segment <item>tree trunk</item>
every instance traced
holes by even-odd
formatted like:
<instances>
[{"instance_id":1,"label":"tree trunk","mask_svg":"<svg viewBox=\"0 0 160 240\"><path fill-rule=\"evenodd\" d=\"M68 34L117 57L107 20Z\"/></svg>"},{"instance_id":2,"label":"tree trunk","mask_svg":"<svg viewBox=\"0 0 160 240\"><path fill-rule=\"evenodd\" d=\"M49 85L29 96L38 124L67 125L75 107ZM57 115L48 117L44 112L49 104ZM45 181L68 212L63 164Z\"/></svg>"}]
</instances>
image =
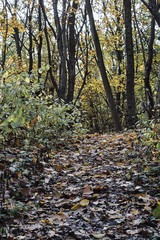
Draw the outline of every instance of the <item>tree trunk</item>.
<instances>
[{"instance_id":1,"label":"tree trunk","mask_svg":"<svg viewBox=\"0 0 160 240\"><path fill-rule=\"evenodd\" d=\"M65 96L67 83L67 73L66 64L67 60L66 53L66 0L63 0L62 20L62 26L61 28L60 22L59 15L58 17L58 12L57 8L58 0L53 0L53 4L55 23L57 31L57 41L58 49L60 57L60 69L59 86L59 97L65 100Z\"/></svg>"},{"instance_id":2,"label":"tree trunk","mask_svg":"<svg viewBox=\"0 0 160 240\"><path fill-rule=\"evenodd\" d=\"M32 36L32 17L33 13L34 5L35 0L34 0L30 11L29 14L29 74L33 73L32 72L33 66L33 51Z\"/></svg>"},{"instance_id":3,"label":"tree trunk","mask_svg":"<svg viewBox=\"0 0 160 240\"><path fill-rule=\"evenodd\" d=\"M91 30L94 42L95 45L98 62L98 66L100 71L104 86L108 100L110 106L112 117L114 124L115 129L116 131L120 131L121 129L121 125L119 120L118 113L116 108L114 99L113 97L111 88L109 82L106 72L101 48L98 35L96 29L94 21L93 14L90 2L90 0L86 0L86 5L89 17L90 25Z\"/></svg>"},{"instance_id":4,"label":"tree trunk","mask_svg":"<svg viewBox=\"0 0 160 240\"><path fill-rule=\"evenodd\" d=\"M21 63L21 47L19 33L19 28L17 27L12 28L14 29L14 37L16 45L17 54L20 60ZM17 18L16 13L13 13L13 20L16 20ZM15 4L14 5L15 9L17 9L17 2L19 1L15 0Z\"/></svg>"},{"instance_id":5,"label":"tree trunk","mask_svg":"<svg viewBox=\"0 0 160 240\"><path fill-rule=\"evenodd\" d=\"M8 14L6 6L7 4L5 0L3 11L2 9L2 13L4 14L3 18L4 16L5 26L6 26L5 33L2 37L2 56L1 65L3 71L5 68L6 57L7 49L7 43L8 27Z\"/></svg>"},{"instance_id":6,"label":"tree trunk","mask_svg":"<svg viewBox=\"0 0 160 240\"><path fill-rule=\"evenodd\" d=\"M151 32L149 44L148 49L148 57L147 61L145 65L145 76L144 81L145 87L146 105L148 115L149 119L151 119L154 113L153 114L154 104L154 100L152 91L150 83L150 73L152 68L153 52L153 45L155 37L155 21L154 17L152 17L151 26Z\"/></svg>"},{"instance_id":7,"label":"tree trunk","mask_svg":"<svg viewBox=\"0 0 160 240\"><path fill-rule=\"evenodd\" d=\"M39 34L38 50L38 69L42 68L41 67L41 57L42 43L43 39L41 34ZM41 12L41 8L39 4L38 11L38 19L39 33L41 33L42 29L42 25ZM41 75L42 74L38 72L38 81L40 79Z\"/></svg>"},{"instance_id":8,"label":"tree trunk","mask_svg":"<svg viewBox=\"0 0 160 240\"><path fill-rule=\"evenodd\" d=\"M46 40L48 53L48 57L49 67L50 65L49 71L51 79L53 86L56 90L56 91L58 98L60 98L59 91L56 80L54 78L52 71L52 65L51 54L50 45L49 38L47 30L46 19L45 21L45 25L44 29Z\"/></svg>"},{"instance_id":9,"label":"tree trunk","mask_svg":"<svg viewBox=\"0 0 160 240\"><path fill-rule=\"evenodd\" d=\"M78 2L75 1L77 0L73 0L72 10L71 11L68 23L69 25L69 33L68 50L69 57L68 64L68 89L67 102L72 102L73 100L74 94L75 76L75 45L76 47L75 38L75 17L78 6Z\"/></svg>"},{"instance_id":10,"label":"tree trunk","mask_svg":"<svg viewBox=\"0 0 160 240\"><path fill-rule=\"evenodd\" d=\"M127 105L126 122L126 126L129 128L131 128L135 126L136 119L135 108L135 103L134 84L134 60L133 47L132 32L131 13L131 0L125 0L123 1L125 13L125 29L126 45L127 63L126 76L127 74L127 84L126 88L127 100Z\"/></svg>"}]
</instances>

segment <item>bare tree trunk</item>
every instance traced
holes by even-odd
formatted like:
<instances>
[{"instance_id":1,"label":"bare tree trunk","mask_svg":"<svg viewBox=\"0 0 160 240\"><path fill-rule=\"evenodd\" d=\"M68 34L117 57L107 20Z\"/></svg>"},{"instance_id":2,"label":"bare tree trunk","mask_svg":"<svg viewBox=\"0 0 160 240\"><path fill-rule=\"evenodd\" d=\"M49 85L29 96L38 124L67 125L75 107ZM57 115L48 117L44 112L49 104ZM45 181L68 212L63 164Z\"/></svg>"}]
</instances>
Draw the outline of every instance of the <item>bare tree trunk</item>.
<instances>
[{"instance_id":1,"label":"bare tree trunk","mask_svg":"<svg viewBox=\"0 0 160 240\"><path fill-rule=\"evenodd\" d=\"M134 84L134 62L133 45L132 32L131 13L131 0L124 0L123 2L124 6L125 16L125 26L126 44L127 63L126 75L127 73L127 85L126 89L127 97L127 105L126 122L126 126L129 128L131 128L135 126L136 118L135 107L135 103Z\"/></svg>"},{"instance_id":2,"label":"bare tree trunk","mask_svg":"<svg viewBox=\"0 0 160 240\"><path fill-rule=\"evenodd\" d=\"M78 2L75 1L77 0L73 0L72 10L71 11L68 23L69 25L69 32L68 49L69 58L68 63L68 89L67 102L72 102L73 100L74 94L75 76L75 48L76 44L75 37L75 17L78 6Z\"/></svg>"},{"instance_id":3,"label":"bare tree trunk","mask_svg":"<svg viewBox=\"0 0 160 240\"><path fill-rule=\"evenodd\" d=\"M46 19L45 21L45 26L44 30L46 39L47 46L48 56L49 67L50 65L49 71L52 83L54 88L55 88L58 98L60 98L59 91L56 80L54 78L52 71L52 64L51 55L50 44L48 35L47 28Z\"/></svg>"},{"instance_id":4,"label":"bare tree trunk","mask_svg":"<svg viewBox=\"0 0 160 240\"><path fill-rule=\"evenodd\" d=\"M18 27L14 27L13 30L14 28L14 37L16 45L17 54L20 59L21 59L21 46L20 42L19 31ZM15 0L15 4L14 5L15 9L17 9L17 6L18 0ZM14 14L12 15L13 19L16 19L17 18L16 13L12 13Z\"/></svg>"},{"instance_id":5,"label":"bare tree trunk","mask_svg":"<svg viewBox=\"0 0 160 240\"><path fill-rule=\"evenodd\" d=\"M96 29L94 21L93 14L90 2L90 0L86 0L86 5L89 17L90 25L93 38L96 50L96 52L98 60L98 65L101 75L106 93L110 107L113 121L114 122L114 126L116 131L120 131L121 129L121 125L119 120L118 113L116 108L114 99L113 97L111 88L109 82L106 72L106 69L104 63L102 52L100 44L98 35Z\"/></svg>"},{"instance_id":6,"label":"bare tree trunk","mask_svg":"<svg viewBox=\"0 0 160 240\"><path fill-rule=\"evenodd\" d=\"M155 21L154 17L152 17L151 26L151 32L149 44L148 49L148 57L147 61L145 65L145 76L144 81L145 87L146 105L149 119L151 119L154 113L153 114L154 104L154 100L152 91L150 83L150 75L152 67L153 53L153 45L155 37Z\"/></svg>"},{"instance_id":7,"label":"bare tree trunk","mask_svg":"<svg viewBox=\"0 0 160 240\"><path fill-rule=\"evenodd\" d=\"M5 33L3 37L1 38L3 39L2 46L2 56L1 65L3 71L5 68L6 55L7 51L7 42L8 26L8 15L6 5L6 0L3 7L3 11L5 12L4 19L6 27Z\"/></svg>"},{"instance_id":8,"label":"bare tree trunk","mask_svg":"<svg viewBox=\"0 0 160 240\"><path fill-rule=\"evenodd\" d=\"M58 0L53 0L53 5L55 21L57 32L57 41L58 49L60 57L60 70L59 87L59 97L65 100L65 96L67 83L67 72L66 65L67 61L66 52L67 51L66 46L66 0L63 0L62 20L62 26L61 28L60 22L59 15L58 17L58 12L57 8Z\"/></svg>"},{"instance_id":9,"label":"bare tree trunk","mask_svg":"<svg viewBox=\"0 0 160 240\"><path fill-rule=\"evenodd\" d=\"M35 0L34 0L30 11L29 14L29 74L33 73L32 72L33 66L33 46L32 42L33 44L32 39L32 18L34 7Z\"/></svg>"},{"instance_id":10,"label":"bare tree trunk","mask_svg":"<svg viewBox=\"0 0 160 240\"><path fill-rule=\"evenodd\" d=\"M38 11L38 18L39 32L39 36L38 51L38 69L42 68L41 67L41 58L42 44L43 39L41 34L40 34L42 30L42 25L41 12L41 8L39 4ZM40 79L41 75L40 71L39 73L38 71L38 81Z\"/></svg>"},{"instance_id":11,"label":"bare tree trunk","mask_svg":"<svg viewBox=\"0 0 160 240\"><path fill-rule=\"evenodd\" d=\"M157 93L155 107L155 121L156 123L160 123L160 66L159 69L158 79L157 86Z\"/></svg>"}]
</instances>

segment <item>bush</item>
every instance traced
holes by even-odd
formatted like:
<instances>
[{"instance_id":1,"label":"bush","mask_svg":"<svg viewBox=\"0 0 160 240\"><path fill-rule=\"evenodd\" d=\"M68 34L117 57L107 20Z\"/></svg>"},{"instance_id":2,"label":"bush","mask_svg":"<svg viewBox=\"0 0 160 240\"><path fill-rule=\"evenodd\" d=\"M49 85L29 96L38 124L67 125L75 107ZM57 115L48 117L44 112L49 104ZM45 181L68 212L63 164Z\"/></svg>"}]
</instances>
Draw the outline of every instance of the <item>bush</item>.
<instances>
[{"instance_id":1,"label":"bush","mask_svg":"<svg viewBox=\"0 0 160 240\"><path fill-rule=\"evenodd\" d=\"M72 134L73 135L82 133L83 131L80 121L80 114L76 108L73 105L69 104L60 103L54 99L52 95L46 95L44 89L44 81L42 78L39 82L34 79L31 79L26 73L22 73L16 78L4 83L1 82L0 89L0 116L1 120L0 125L0 142L2 143L14 138L15 139L23 144L28 145L34 142L39 143L48 146L52 146L53 138L57 141L62 138L66 137ZM37 97L37 92L41 93Z\"/></svg>"}]
</instances>

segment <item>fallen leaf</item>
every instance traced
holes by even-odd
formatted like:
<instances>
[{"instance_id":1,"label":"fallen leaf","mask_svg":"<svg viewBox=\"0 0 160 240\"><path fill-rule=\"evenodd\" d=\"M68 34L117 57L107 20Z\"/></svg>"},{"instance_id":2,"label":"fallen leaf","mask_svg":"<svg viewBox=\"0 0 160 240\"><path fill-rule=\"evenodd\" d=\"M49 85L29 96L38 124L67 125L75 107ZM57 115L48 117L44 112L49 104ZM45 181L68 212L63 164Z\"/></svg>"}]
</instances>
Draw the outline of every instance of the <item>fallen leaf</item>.
<instances>
[{"instance_id":1,"label":"fallen leaf","mask_svg":"<svg viewBox=\"0 0 160 240\"><path fill-rule=\"evenodd\" d=\"M6 165L5 164L1 164L0 162L0 170L3 171L5 169Z\"/></svg>"},{"instance_id":2,"label":"fallen leaf","mask_svg":"<svg viewBox=\"0 0 160 240\"><path fill-rule=\"evenodd\" d=\"M84 198L81 202L80 200L80 204L82 207L90 205L89 204L89 200L85 199Z\"/></svg>"},{"instance_id":3,"label":"fallen leaf","mask_svg":"<svg viewBox=\"0 0 160 240\"><path fill-rule=\"evenodd\" d=\"M93 193L93 190L88 186L83 190L83 194L81 195L85 196L90 195Z\"/></svg>"},{"instance_id":4,"label":"fallen leaf","mask_svg":"<svg viewBox=\"0 0 160 240\"><path fill-rule=\"evenodd\" d=\"M159 218L160 216L160 205L159 205L154 209L153 214L154 219L155 218Z\"/></svg>"},{"instance_id":5,"label":"fallen leaf","mask_svg":"<svg viewBox=\"0 0 160 240\"><path fill-rule=\"evenodd\" d=\"M138 229L134 229L136 230L127 230L127 233L131 235L134 235L140 232L142 230Z\"/></svg>"},{"instance_id":6,"label":"fallen leaf","mask_svg":"<svg viewBox=\"0 0 160 240\"><path fill-rule=\"evenodd\" d=\"M92 177L97 178L101 177L101 175L95 175Z\"/></svg>"},{"instance_id":7,"label":"fallen leaf","mask_svg":"<svg viewBox=\"0 0 160 240\"><path fill-rule=\"evenodd\" d=\"M101 238L105 237L106 233L92 233L92 236L97 239L103 239Z\"/></svg>"},{"instance_id":8,"label":"fallen leaf","mask_svg":"<svg viewBox=\"0 0 160 240\"><path fill-rule=\"evenodd\" d=\"M71 210L73 210L73 211L78 209L80 205L78 202L77 204L72 207Z\"/></svg>"},{"instance_id":9,"label":"fallen leaf","mask_svg":"<svg viewBox=\"0 0 160 240\"><path fill-rule=\"evenodd\" d=\"M67 214L62 212L58 212L58 215L60 215L62 219L67 219L68 217L68 215Z\"/></svg>"}]
</instances>

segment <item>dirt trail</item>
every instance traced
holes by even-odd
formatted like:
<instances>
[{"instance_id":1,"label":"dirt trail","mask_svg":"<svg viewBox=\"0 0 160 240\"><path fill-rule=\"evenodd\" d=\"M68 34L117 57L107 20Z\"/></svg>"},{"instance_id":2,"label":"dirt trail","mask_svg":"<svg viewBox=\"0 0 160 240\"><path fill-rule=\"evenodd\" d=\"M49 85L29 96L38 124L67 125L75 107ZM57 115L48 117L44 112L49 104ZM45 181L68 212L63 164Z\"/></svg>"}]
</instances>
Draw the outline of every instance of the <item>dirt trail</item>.
<instances>
[{"instance_id":1,"label":"dirt trail","mask_svg":"<svg viewBox=\"0 0 160 240\"><path fill-rule=\"evenodd\" d=\"M16 210L13 214L8 210L3 211L3 216L1 216L0 225L5 228L7 234L3 233L1 239L33 240L36 239L45 240L49 239L60 240L85 240L100 239L104 240L115 239L147 239L160 239L160 218L153 218L153 212L160 200L159 186L160 178L158 167L158 156L155 154L147 156L143 148L140 148L135 132L126 132L119 134L87 135L82 139L77 140L60 150L57 151L53 150L48 154L44 151L39 160L36 151L26 153L19 151L15 154L8 154L8 159L12 160L12 172L9 189L6 192L6 196L12 196L12 201L6 200L5 209L11 209L11 203L14 208L18 208L17 201L24 206ZM23 167L19 173L13 174L17 160ZM145 165L146 162L150 163L155 170L153 173L149 165Z\"/></svg>"}]
</instances>

